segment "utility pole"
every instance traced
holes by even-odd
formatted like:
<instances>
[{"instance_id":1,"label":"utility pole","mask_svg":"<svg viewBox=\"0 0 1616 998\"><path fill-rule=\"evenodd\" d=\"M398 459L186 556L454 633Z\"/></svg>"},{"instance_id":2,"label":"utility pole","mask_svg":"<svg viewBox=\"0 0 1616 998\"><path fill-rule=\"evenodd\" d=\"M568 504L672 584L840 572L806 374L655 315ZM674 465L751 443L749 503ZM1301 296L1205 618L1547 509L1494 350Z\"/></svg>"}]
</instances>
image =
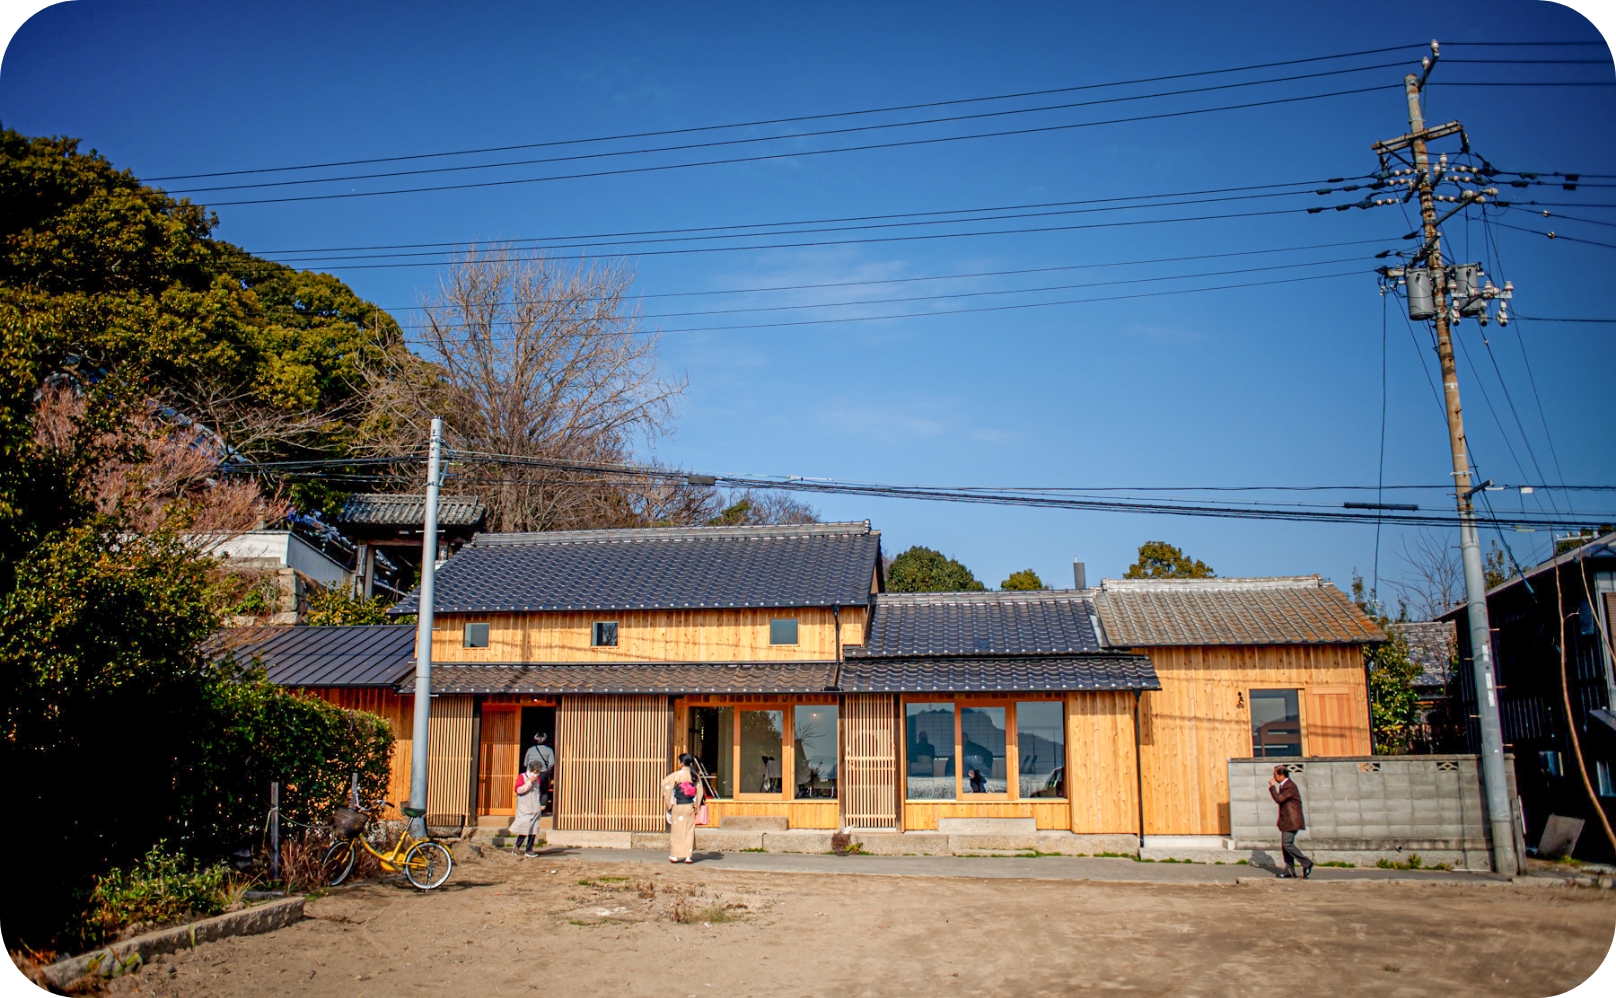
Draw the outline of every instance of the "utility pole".
<instances>
[{"instance_id":1,"label":"utility pole","mask_svg":"<svg viewBox=\"0 0 1616 998\"><path fill-rule=\"evenodd\" d=\"M442 437L442 420L436 417L431 421L430 443L424 513L423 542L416 644L416 667L413 702L413 730L411 784L411 798L406 809L412 834L425 838L424 817L427 805L428 749L430 706L435 563L437 554L437 528Z\"/></svg>"},{"instance_id":2,"label":"utility pole","mask_svg":"<svg viewBox=\"0 0 1616 998\"><path fill-rule=\"evenodd\" d=\"M1441 177L1433 172L1427 142L1432 139L1463 132L1456 121L1427 130L1419 98L1439 52L1433 41L1433 55L1424 60L1424 74L1404 77L1410 133L1397 139L1375 143L1374 150L1382 155L1405 147L1412 151L1414 162L1413 181L1420 204L1424 260L1434 302L1433 316L1441 373L1460 528L1461 559L1464 576L1472 662L1480 725L1482 775L1488 808L1495 873L1514 875L1519 869L1514 847L1514 808L1509 796L1493 664L1485 580L1472 499L1478 489L1472 487L1451 332L1448 275L1443 264L1434 189ZM1417 274L1412 265L1406 271L1412 298ZM1457 200L1462 204L1482 198L1467 195Z\"/></svg>"}]
</instances>

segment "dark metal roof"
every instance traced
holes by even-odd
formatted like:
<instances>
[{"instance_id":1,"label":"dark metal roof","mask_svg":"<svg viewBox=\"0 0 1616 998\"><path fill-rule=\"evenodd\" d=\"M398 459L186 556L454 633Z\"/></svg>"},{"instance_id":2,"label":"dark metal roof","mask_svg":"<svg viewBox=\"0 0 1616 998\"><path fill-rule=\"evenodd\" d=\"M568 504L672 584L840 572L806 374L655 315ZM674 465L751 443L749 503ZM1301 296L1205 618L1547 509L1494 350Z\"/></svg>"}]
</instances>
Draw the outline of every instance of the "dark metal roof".
<instances>
[{"instance_id":1,"label":"dark metal roof","mask_svg":"<svg viewBox=\"0 0 1616 998\"><path fill-rule=\"evenodd\" d=\"M405 494L357 494L347 499L337 516L337 522L344 525L424 527L425 496ZM439 527L477 527L486 515L486 506L474 496L440 496L438 508Z\"/></svg>"},{"instance_id":2,"label":"dark metal roof","mask_svg":"<svg viewBox=\"0 0 1616 998\"><path fill-rule=\"evenodd\" d=\"M1108 654L998 658L919 658L850 659L843 665L840 690L851 693L876 692L960 692L1024 691L1029 692L1138 690L1160 690L1160 683L1147 656L1112 653Z\"/></svg>"},{"instance_id":3,"label":"dark metal roof","mask_svg":"<svg viewBox=\"0 0 1616 998\"><path fill-rule=\"evenodd\" d=\"M1271 578L1104 580L1095 602L1107 637L1113 646L1149 647L1154 646L1363 644L1386 641L1386 635L1339 588L1315 575Z\"/></svg>"},{"instance_id":4,"label":"dark metal roof","mask_svg":"<svg viewBox=\"0 0 1616 998\"><path fill-rule=\"evenodd\" d=\"M865 522L751 527L699 527L481 534L437 571L435 609L442 613L520 611L666 609L745 607L850 606L866 604L879 560L880 535ZM390 611L396 613L415 613L419 594L413 592Z\"/></svg>"},{"instance_id":5,"label":"dark metal roof","mask_svg":"<svg viewBox=\"0 0 1616 998\"><path fill-rule=\"evenodd\" d=\"M524 665L434 665L431 684L434 694L493 693L603 694L614 693L674 694L728 692L806 693L826 691L834 680L836 662L769 662L765 663L655 663L624 665L568 664ZM400 687L400 693L413 694L414 678L412 673Z\"/></svg>"},{"instance_id":6,"label":"dark metal roof","mask_svg":"<svg viewBox=\"0 0 1616 998\"><path fill-rule=\"evenodd\" d=\"M1086 591L1060 590L1040 592L877 594L865 646L849 650L849 657L1013 655L1100 652L1103 647L1095 628L1093 596Z\"/></svg>"},{"instance_id":7,"label":"dark metal roof","mask_svg":"<svg viewBox=\"0 0 1616 998\"><path fill-rule=\"evenodd\" d=\"M393 686L414 668L415 625L323 626L288 625L230 629L221 632L210 642L209 653L216 661L233 655L236 662L246 664L255 660L266 670L269 681L286 686Z\"/></svg>"}]
</instances>

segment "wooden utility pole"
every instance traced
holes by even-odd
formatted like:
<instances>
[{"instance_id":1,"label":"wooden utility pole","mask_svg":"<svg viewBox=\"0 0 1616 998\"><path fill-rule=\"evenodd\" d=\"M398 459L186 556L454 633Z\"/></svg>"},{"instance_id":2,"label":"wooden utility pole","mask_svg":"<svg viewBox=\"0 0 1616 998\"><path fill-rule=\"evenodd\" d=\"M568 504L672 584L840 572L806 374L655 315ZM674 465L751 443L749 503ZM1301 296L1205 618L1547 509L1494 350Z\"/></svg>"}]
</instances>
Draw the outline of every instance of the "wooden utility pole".
<instances>
[{"instance_id":1,"label":"wooden utility pole","mask_svg":"<svg viewBox=\"0 0 1616 998\"><path fill-rule=\"evenodd\" d=\"M1374 144L1380 154L1408 147L1414 157L1414 184L1420 204L1424 241L1423 254L1434 300L1434 321L1460 526L1461 558L1464 576L1471 652L1481 738L1482 777L1487 801L1495 873L1514 875L1520 871L1515 853L1514 808L1508 789L1492 654L1485 579L1472 500L1474 492L1465 435L1450 324L1449 284L1442 258L1434 189L1441 177L1434 173L1428 151L1428 140L1463 131L1456 121L1427 130L1419 97L1438 50L1433 42L1433 58L1425 59L1425 74L1404 77L1410 132L1400 138Z\"/></svg>"}]
</instances>

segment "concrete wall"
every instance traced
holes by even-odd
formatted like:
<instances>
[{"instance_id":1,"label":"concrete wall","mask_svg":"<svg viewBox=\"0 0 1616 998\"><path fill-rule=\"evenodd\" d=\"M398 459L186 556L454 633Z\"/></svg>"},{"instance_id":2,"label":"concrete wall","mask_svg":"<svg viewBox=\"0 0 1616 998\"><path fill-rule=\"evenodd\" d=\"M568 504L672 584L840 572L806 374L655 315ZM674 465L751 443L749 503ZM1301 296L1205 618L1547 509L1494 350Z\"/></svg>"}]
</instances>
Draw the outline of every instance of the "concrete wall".
<instances>
[{"instance_id":1,"label":"concrete wall","mask_svg":"<svg viewBox=\"0 0 1616 998\"><path fill-rule=\"evenodd\" d=\"M1284 761L1301 793L1307 829L1297 835L1298 846L1317 861L1340 861L1372 866L1381 858L1403 863L1416 852L1427 866L1442 862L1456 868L1490 869L1489 832L1476 755L1438 755L1430 756L1377 756L1321 759L1233 759L1229 760L1231 848L1270 853L1279 862L1280 833L1276 827L1277 809L1266 788L1274 765ZM1514 796L1512 759L1505 764L1511 776L1510 796Z\"/></svg>"}]
</instances>

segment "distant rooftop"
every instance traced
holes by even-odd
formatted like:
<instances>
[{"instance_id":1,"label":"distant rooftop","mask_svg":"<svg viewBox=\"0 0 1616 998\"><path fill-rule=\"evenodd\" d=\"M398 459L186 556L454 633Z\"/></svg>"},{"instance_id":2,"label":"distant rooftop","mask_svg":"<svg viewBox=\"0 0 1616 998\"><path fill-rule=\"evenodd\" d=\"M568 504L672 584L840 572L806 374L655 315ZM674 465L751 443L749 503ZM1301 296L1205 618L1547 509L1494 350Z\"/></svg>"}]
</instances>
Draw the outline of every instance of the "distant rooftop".
<instances>
[{"instance_id":1,"label":"distant rooftop","mask_svg":"<svg viewBox=\"0 0 1616 998\"><path fill-rule=\"evenodd\" d=\"M391 687L413 672L416 625L367 625L331 626L288 625L226 629L215 636L209 644L209 655L216 660L232 657L241 665L257 662L266 670L269 681L285 686L372 686Z\"/></svg>"},{"instance_id":2,"label":"distant rooftop","mask_svg":"<svg viewBox=\"0 0 1616 998\"><path fill-rule=\"evenodd\" d=\"M1394 622L1389 625L1390 630L1402 637L1407 644L1410 661L1422 668L1422 674L1414 680L1414 687L1445 687L1457 652L1456 626L1452 621L1422 621L1418 622Z\"/></svg>"},{"instance_id":3,"label":"distant rooftop","mask_svg":"<svg viewBox=\"0 0 1616 998\"><path fill-rule=\"evenodd\" d=\"M423 527L425 520L425 496L418 494L358 494L348 498L336 518L337 523L344 525ZM486 516L486 506L475 496L440 496L438 508L439 527L477 527Z\"/></svg>"},{"instance_id":4,"label":"distant rooftop","mask_svg":"<svg viewBox=\"0 0 1616 998\"><path fill-rule=\"evenodd\" d=\"M1104 580L1095 602L1108 640L1118 646L1268 645L1273 644L1361 644L1386 640L1379 628L1334 585L1315 575L1267 578Z\"/></svg>"},{"instance_id":5,"label":"distant rooftop","mask_svg":"<svg viewBox=\"0 0 1616 998\"><path fill-rule=\"evenodd\" d=\"M1095 628L1092 591L1050 590L1023 592L889 593L877 594L865 646L848 651L849 657L1038 655L1100 652L1104 646Z\"/></svg>"}]
</instances>

